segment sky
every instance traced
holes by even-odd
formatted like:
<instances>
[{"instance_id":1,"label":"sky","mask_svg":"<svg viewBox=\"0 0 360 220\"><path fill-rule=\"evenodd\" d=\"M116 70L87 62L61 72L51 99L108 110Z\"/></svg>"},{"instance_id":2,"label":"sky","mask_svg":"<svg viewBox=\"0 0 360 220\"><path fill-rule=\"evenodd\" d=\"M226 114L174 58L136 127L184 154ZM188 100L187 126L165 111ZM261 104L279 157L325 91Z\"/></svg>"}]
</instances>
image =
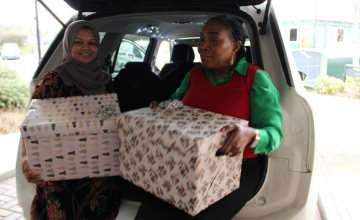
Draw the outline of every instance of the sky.
<instances>
[{"instance_id":1,"label":"sky","mask_svg":"<svg viewBox=\"0 0 360 220\"><path fill-rule=\"evenodd\" d=\"M318 20L323 20L343 22L353 22L354 14L354 9L355 1L360 1L358 0L302 0L272 0L273 4L277 6L281 10L277 10L283 21L287 21L294 20L292 21L300 20L315 19L315 15Z\"/></svg>"},{"instance_id":2,"label":"sky","mask_svg":"<svg viewBox=\"0 0 360 220\"><path fill-rule=\"evenodd\" d=\"M21 26L25 28L29 28L36 29L35 10L35 0L0 0L0 24L7 26ZM60 19L64 23L66 23L70 17L77 12L71 8L62 0L42 0ZM46 29L55 31L60 30L61 26L52 15L48 13L44 7L39 3L37 3L38 10L39 24L41 30L46 30Z\"/></svg>"}]
</instances>

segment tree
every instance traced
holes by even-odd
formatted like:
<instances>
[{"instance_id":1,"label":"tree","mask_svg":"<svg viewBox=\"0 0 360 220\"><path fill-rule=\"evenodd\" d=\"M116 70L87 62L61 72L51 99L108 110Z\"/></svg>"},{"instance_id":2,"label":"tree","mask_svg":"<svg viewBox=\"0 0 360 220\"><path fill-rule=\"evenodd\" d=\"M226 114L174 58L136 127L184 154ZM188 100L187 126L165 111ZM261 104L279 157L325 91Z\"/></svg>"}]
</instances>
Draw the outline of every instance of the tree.
<instances>
[{"instance_id":1,"label":"tree","mask_svg":"<svg viewBox=\"0 0 360 220\"><path fill-rule=\"evenodd\" d=\"M29 30L25 30L24 28L16 26L12 26L8 27L0 26L0 46L1 46L6 43L16 43L18 46L22 46L25 42L26 38L30 35L30 31Z\"/></svg>"}]
</instances>

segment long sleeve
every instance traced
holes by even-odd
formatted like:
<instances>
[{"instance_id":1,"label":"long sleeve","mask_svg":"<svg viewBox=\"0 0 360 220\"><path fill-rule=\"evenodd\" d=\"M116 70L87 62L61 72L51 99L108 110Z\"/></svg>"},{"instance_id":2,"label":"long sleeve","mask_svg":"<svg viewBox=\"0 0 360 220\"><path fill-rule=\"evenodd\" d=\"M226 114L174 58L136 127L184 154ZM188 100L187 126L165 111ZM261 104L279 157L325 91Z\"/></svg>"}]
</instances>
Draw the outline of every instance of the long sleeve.
<instances>
[{"instance_id":1,"label":"long sleeve","mask_svg":"<svg viewBox=\"0 0 360 220\"><path fill-rule=\"evenodd\" d=\"M256 74L251 91L250 96L251 120L251 127L258 129L261 139L260 141L255 149L255 154L263 153L267 154L277 149L281 142L283 137L282 128L282 115L280 107L280 99L279 94L270 77L265 71L259 69ZM183 99L190 87L190 82L191 70L186 76L179 87L173 95L171 95L170 100L178 99L179 100ZM244 58L238 64L234 71L227 77L222 78L217 85L221 85L229 81L232 77L235 71L243 75L245 75L249 65ZM213 71L205 69L209 81L212 82L213 75ZM201 66L197 68L202 68Z\"/></svg>"},{"instance_id":2,"label":"long sleeve","mask_svg":"<svg viewBox=\"0 0 360 220\"><path fill-rule=\"evenodd\" d=\"M182 100L186 94L190 87L190 83L189 83L192 70L192 68L186 75L182 82L181 83L180 87L175 91L175 93L170 96L170 101L177 99L178 100Z\"/></svg>"},{"instance_id":3,"label":"long sleeve","mask_svg":"<svg viewBox=\"0 0 360 220\"><path fill-rule=\"evenodd\" d=\"M67 86L63 81L61 77L56 72L52 71L48 73L41 77L40 81L36 87L32 96L33 99L56 98L59 97L80 96L85 94L79 89L75 86Z\"/></svg>"},{"instance_id":4,"label":"long sleeve","mask_svg":"<svg viewBox=\"0 0 360 220\"><path fill-rule=\"evenodd\" d=\"M280 107L280 98L279 94L274 85L270 77L266 72L262 70L258 70L256 74L250 95L251 117L251 127L258 129L261 140L260 141L255 149L255 154L262 153L267 154L277 149L281 142L283 137L282 128L282 115Z\"/></svg>"}]
</instances>

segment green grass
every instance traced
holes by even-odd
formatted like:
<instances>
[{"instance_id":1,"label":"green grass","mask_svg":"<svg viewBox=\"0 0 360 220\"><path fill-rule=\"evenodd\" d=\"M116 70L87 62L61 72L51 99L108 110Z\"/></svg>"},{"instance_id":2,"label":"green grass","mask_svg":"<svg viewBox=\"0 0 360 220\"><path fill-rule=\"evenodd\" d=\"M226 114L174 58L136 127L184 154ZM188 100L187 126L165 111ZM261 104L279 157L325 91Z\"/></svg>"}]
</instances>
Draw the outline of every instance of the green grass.
<instances>
[{"instance_id":1,"label":"green grass","mask_svg":"<svg viewBox=\"0 0 360 220\"><path fill-rule=\"evenodd\" d=\"M20 79L14 69L7 67L0 67L0 134L6 134L8 133L19 132L19 128L24 117L25 111L28 105L30 98L30 92L28 88L28 84Z\"/></svg>"}]
</instances>

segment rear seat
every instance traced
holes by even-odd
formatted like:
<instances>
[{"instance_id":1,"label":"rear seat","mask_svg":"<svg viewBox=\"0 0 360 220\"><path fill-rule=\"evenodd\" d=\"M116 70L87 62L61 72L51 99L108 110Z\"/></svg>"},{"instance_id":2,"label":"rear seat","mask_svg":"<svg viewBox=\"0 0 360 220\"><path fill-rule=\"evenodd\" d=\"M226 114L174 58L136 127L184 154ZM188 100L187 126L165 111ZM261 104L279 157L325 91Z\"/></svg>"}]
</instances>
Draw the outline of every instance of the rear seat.
<instances>
[{"instance_id":1,"label":"rear seat","mask_svg":"<svg viewBox=\"0 0 360 220\"><path fill-rule=\"evenodd\" d=\"M145 107L148 107L151 101L159 101L159 92L158 90L160 86L161 80L156 74L151 71L151 67L149 63L141 62L128 62L125 66L114 79L114 88L118 96L120 108L121 112L124 112Z\"/></svg>"},{"instance_id":2,"label":"rear seat","mask_svg":"<svg viewBox=\"0 0 360 220\"><path fill-rule=\"evenodd\" d=\"M165 65L162 71L166 68L164 72L168 71L166 74L161 76L162 78L160 89L159 89L161 101L169 99L170 95L174 93L179 86L180 86L181 82L192 67L197 64L193 62L195 56L193 49L190 45L184 44L174 45L173 53L172 54L172 58L178 60L176 63L168 64ZM169 70L171 66L173 69Z\"/></svg>"},{"instance_id":3,"label":"rear seat","mask_svg":"<svg viewBox=\"0 0 360 220\"><path fill-rule=\"evenodd\" d=\"M168 74L163 77L159 91L160 95L162 101L165 100L169 99L172 94L180 87L182 81L188 72L198 63L180 62L179 61L177 68L172 70Z\"/></svg>"},{"instance_id":4,"label":"rear seat","mask_svg":"<svg viewBox=\"0 0 360 220\"><path fill-rule=\"evenodd\" d=\"M159 75L160 77L161 78L162 78L172 70L176 68L178 63L181 62L188 62L192 63L194 61L195 55L193 49L190 45L184 44L176 44L178 45L174 45L171 56L171 59L172 63L165 64L162 69Z\"/></svg>"}]
</instances>

